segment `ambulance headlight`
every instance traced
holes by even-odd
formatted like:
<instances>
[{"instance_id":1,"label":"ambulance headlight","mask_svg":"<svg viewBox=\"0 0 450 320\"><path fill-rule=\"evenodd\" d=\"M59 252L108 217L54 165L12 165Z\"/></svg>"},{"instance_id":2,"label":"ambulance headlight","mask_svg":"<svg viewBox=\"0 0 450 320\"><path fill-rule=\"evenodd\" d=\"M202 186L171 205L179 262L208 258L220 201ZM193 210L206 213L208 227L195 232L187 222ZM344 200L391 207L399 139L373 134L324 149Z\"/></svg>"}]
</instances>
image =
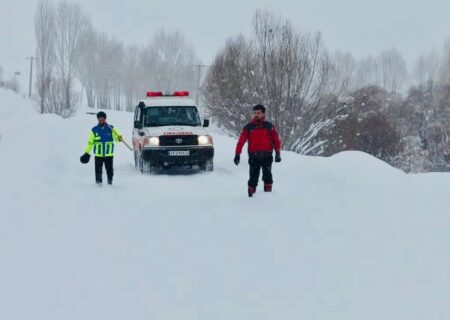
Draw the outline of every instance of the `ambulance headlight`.
<instances>
[{"instance_id":1,"label":"ambulance headlight","mask_svg":"<svg viewBox=\"0 0 450 320\"><path fill-rule=\"evenodd\" d=\"M198 144L201 145L211 145L213 144L213 140L211 136L207 135L202 135L198 137Z\"/></svg>"},{"instance_id":2,"label":"ambulance headlight","mask_svg":"<svg viewBox=\"0 0 450 320\"><path fill-rule=\"evenodd\" d=\"M159 144L160 142L158 137L150 137L148 140L148 145L153 146L159 146Z\"/></svg>"}]
</instances>

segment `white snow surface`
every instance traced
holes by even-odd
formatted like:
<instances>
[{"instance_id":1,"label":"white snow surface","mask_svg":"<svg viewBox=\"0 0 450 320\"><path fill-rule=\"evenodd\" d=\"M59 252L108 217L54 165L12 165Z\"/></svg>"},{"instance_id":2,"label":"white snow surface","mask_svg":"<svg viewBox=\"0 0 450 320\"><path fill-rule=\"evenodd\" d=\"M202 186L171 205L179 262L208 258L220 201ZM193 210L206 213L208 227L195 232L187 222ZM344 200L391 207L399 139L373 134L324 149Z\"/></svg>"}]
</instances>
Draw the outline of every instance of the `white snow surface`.
<instances>
[{"instance_id":1,"label":"white snow surface","mask_svg":"<svg viewBox=\"0 0 450 320\"><path fill-rule=\"evenodd\" d=\"M94 184L93 163L82 165L79 161L90 130L96 119L81 110L67 121L54 115L39 115L33 109L32 103L12 93L0 91L0 320L80 320L217 319L230 320L315 319L319 320L450 319L450 196L450 174L406 175L378 160L359 152L346 152L330 158L305 157L283 151L283 163L274 165L275 184L273 194L258 193L251 200L246 195L247 166L245 158L237 169L232 162L235 141L215 129L216 169L213 173L142 175L134 170L132 153L123 146L117 146L115 186L98 188ZM108 111L109 122L119 128L130 141L133 118L131 113Z\"/></svg>"}]
</instances>

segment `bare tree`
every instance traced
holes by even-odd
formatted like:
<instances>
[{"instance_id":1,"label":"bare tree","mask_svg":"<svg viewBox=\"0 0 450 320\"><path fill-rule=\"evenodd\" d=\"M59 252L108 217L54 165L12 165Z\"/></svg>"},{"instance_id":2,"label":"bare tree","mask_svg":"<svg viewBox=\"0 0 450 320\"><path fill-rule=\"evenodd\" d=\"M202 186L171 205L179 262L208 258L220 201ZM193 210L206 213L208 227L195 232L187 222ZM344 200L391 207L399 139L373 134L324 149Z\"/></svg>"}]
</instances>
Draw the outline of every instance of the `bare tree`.
<instances>
[{"instance_id":1,"label":"bare tree","mask_svg":"<svg viewBox=\"0 0 450 320\"><path fill-rule=\"evenodd\" d=\"M379 66L377 60L374 56L370 55L360 59L357 64L357 69L355 75L355 81L357 88L361 88L371 86L380 86L381 84Z\"/></svg>"},{"instance_id":2,"label":"bare tree","mask_svg":"<svg viewBox=\"0 0 450 320\"><path fill-rule=\"evenodd\" d=\"M93 108L97 107L105 109L115 109L119 110L122 108L123 92L123 88L128 71L124 67L124 62L125 50L123 44L115 39L110 37L106 34L96 32L92 27L87 30L80 42L80 48L77 61L77 72L84 89L85 89L88 106Z\"/></svg>"},{"instance_id":3,"label":"bare tree","mask_svg":"<svg viewBox=\"0 0 450 320\"><path fill-rule=\"evenodd\" d=\"M444 48L440 68L440 72L439 76L440 80L440 83L444 85L450 85L450 39L448 39L444 46Z\"/></svg>"},{"instance_id":4,"label":"bare tree","mask_svg":"<svg viewBox=\"0 0 450 320\"><path fill-rule=\"evenodd\" d=\"M407 68L406 63L399 52L396 49L384 50L379 56L378 61L381 80L381 87L389 92L393 93L402 91L404 86L407 75Z\"/></svg>"},{"instance_id":5,"label":"bare tree","mask_svg":"<svg viewBox=\"0 0 450 320\"><path fill-rule=\"evenodd\" d=\"M40 112L44 113L48 111L48 101L52 78L52 74L54 69L55 57L55 45L54 41L55 37L55 15L54 8L48 0L40 0L37 7L34 23L35 23L36 48L37 72L37 89L39 97Z\"/></svg>"},{"instance_id":6,"label":"bare tree","mask_svg":"<svg viewBox=\"0 0 450 320\"><path fill-rule=\"evenodd\" d=\"M428 54L421 55L416 62L413 69L414 83L418 86L422 87L437 84L439 80L440 71L441 64L441 60L437 52L433 51Z\"/></svg>"},{"instance_id":7,"label":"bare tree","mask_svg":"<svg viewBox=\"0 0 450 320\"><path fill-rule=\"evenodd\" d=\"M138 100L144 93L140 79L140 59L141 49L136 46L130 46L125 50L124 54L122 70L123 84L123 89L122 93L124 97L124 101L125 109L129 111L135 110L133 109Z\"/></svg>"},{"instance_id":8,"label":"bare tree","mask_svg":"<svg viewBox=\"0 0 450 320\"><path fill-rule=\"evenodd\" d=\"M86 92L88 107L97 107L106 109L131 110L138 99L144 95L146 91L151 90L171 91L185 89L195 93L198 81L194 66L198 62L193 48L180 32L167 32L163 30L156 32L149 45L145 48L134 46L125 47L123 43L103 33L98 33L91 26L81 39L77 56L77 74Z\"/></svg>"},{"instance_id":9,"label":"bare tree","mask_svg":"<svg viewBox=\"0 0 450 320\"><path fill-rule=\"evenodd\" d=\"M238 135L250 116L250 106L258 101L263 101L265 93L261 69L253 44L243 36L240 35L232 39L228 39L224 49L218 54L208 72L204 87L204 92L207 102L208 111L216 120L219 126L223 127L230 131L233 135Z\"/></svg>"},{"instance_id":10,"label":"bare tree","mask_svg":"<svg viewBox=\"0 0 450 320\"><path fill-rule=\"evenodd\" d=\"M249 120L251 104L262 103L268 106L268 115L278 128L285 148L299 152L310 149L308 142L325 122L318 119L328 114L329 109L323 106L328 105L329 99L326 98L331 69L330 59L323 45L320 33L300 33L295 30L291 22L264 11L258 11L253 18L253 33L251 38L240 36L228 41L224 49L219 53L210 69L205 86L205 94L208 108L217 121L236 136L245 122Z\"/></svg>"},{"instance_id":11,"label":"bare tree","mask_svg":"<svg viewBox=\"0 0 450 320\"><path fill-rule=\"evenodd\" d=\"M346 92L356 87L355 78L356 71L357 67L357 62L349 52L344 53L340 52L336 52L331 58L331 63L330 78L328 82L328 86L327 90L330 92L334 92L337 96L340 96Z\"/></svg>"},{"instance_id":12,"label":"bare tree","mask_svg":"<svg viewBox=\"0 0 450 320\"><path fill-rule=\"evenodd\" d=\"M194 65L198 63L193 46L191 45L179 31L171 32L166 32L164 29L156 32L150 44L144 51L141 57L142 83L147 89L152 88L159 90L178 90L185 89L195 92L197 80Z\"/></svg>"},{"instance_id":13,"label":"bare tree","mask_svg":"<svg viewBox=\"0 0 450 320\"><path fill-rule=\"evenodd\" d=\"M95 91L95 80L99 70L99 65L101 62L99 57L100 51L98 45L98 38L99 36L92 26L89 26L83 35L80 41L80 49L76 61L76 66L77 74L83 87L83 91L85 92L88 107L95 108L96 104Z\"/></svg>"},{"instance_id":14,"label":"bare tree","mask_svg":"<svg viewBox=\"0 0 450 320\"><path fill-rule=\"evenodd\" d=\"M63 1L58 4L56 12L56 29L55 46L56 60L55 73L57 84L51 87L59 92L51 94L54 99L52 102L55 113L67 117L74 113L78 97L74 92L76 60L79 53L80 45L82 37L89 29L90 21L81 9L79 5Z\"/></svg>"},{"instance_id":15,"label":"bare tree","mask_svg":"<svg viewBox=\"0 0 450 320\"><path fill-rule=\"evenodd\" d=\"M301 134L308 129L303 122L299 121L306 110L317 107L326 86L330 69L329 57L323 47L320 33L312 34L301 34L295 31L291 22L275 16L269 12L257 11L253 21L256 47L262 66L262 76L264 80L266 94L266 104L271 107L269 114L278 127L286 147L293 148L298 142L297 134Z\"/></svg>"},{"instance_id":16,"label":"bare tree","mask_svg":"<svg viewBox=\"0 0 450 320\"><path fill-rule=\"evenodd\" d=\"M381 52L378 56L369 55L360 59L356 64L356 71L353 78L353 89L358 89L366 87L374 86L382 88L392 93L400 92L400 91L404 90L408 72L406 63L400 53L395 49L390 49Z\"/></svg>"},{"instance_id":17,"label":"bare tree","mask_svg":"<svg viewBox=\"0 0 450 320\"><path fill-rule=\"evenodd\" d=\"M99 34L97 37L97 54L98 59L96 69L94 76L94 84L96 95L96 103L99 108L108 109L121 109L121 96L123 80L123 71L122 71L124 51L123 44L112 38L110 38L105 34Z\"/></svg>"}]
</instances>

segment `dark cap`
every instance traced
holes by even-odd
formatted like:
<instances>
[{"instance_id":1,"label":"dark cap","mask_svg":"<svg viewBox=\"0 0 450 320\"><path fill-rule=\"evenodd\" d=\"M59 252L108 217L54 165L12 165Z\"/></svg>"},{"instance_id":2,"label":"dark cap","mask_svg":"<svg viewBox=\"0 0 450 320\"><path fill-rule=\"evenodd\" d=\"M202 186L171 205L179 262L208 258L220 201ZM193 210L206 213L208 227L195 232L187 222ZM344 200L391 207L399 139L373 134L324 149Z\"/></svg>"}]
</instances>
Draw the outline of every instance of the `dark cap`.
<instances>
[{"instance_id":1,"label":"dark cap","mask_svg":"<svg viewBox=\"0 0 450 320\"><path fill-rule=\"evenodd\" d=\"M97 113L97 118L105 118L106 120L107 117L105 112L101 111Z\"/></svg>"},{"instance_id":2,"label":"dark cap","mask_svg":"<svg viewBox=\"0 0 450 320\"><path fill-rule=\"evenodd\" d=\"M257 106L256 104L253 108L253 111L260 111L265 114L266 110L266 109L263 105L259 104Z\"/></svg>"}]
</instances>

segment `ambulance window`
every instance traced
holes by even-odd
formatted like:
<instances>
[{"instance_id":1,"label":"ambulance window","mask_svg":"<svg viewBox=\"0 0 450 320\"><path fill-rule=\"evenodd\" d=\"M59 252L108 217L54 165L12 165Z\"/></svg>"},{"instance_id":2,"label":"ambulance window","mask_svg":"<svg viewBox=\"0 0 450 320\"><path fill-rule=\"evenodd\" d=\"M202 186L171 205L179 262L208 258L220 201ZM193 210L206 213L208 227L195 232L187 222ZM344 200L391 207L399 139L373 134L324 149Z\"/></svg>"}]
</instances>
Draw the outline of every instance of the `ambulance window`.
<instances>
[{"instance_id":1,"label":"ambulance window","mask_svg":"<svg viewBox=\"0 0 450 320\"><path fill-rule=\"evenodd\" d=\"M134 119L134 128L137 129L141 129L142 127L142 108L138 107L136 107Z\"/></svg>"},{"instance_id":2,"label":"ambulance window","mask_svg":"<svg viewBox=\"0 0 450 320\"><path fill-rule=\"evenodd\" d=\"M139 107L136 107L135 111L134 120L134 121L138 121L138 117Z\"/></svg>"},{"instance_id":3,"label":"ambulance window","mask_svg":"<svg viewBox=\"0 0 450 320\"><path fill-rule=\"evenodd\" d=\"M137 109L136 116L136 121L140 121L141 119L141 108L138 107Z\"/></svg>"}]
</instances>

